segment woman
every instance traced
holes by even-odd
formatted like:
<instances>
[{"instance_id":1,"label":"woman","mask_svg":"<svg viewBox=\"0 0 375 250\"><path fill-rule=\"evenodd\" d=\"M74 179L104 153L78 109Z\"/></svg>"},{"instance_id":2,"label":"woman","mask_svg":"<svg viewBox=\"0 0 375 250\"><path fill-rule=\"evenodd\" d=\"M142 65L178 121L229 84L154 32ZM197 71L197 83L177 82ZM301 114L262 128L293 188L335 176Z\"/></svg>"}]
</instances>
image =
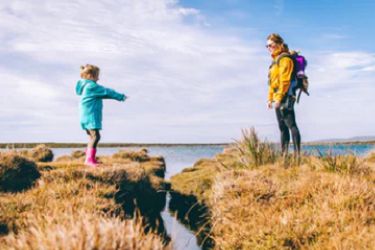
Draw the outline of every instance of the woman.
<instances>
[{"instance_id":1,"label":"woman","mask_svg":"<svg viewBox=\"0 0 375 250\"><path fill-rule=\"evenodd\" d=\"M273 101L281 135L281 147L283 155L287 155L289 146L290 136L289 130L291 130L295 155L300 154L300 145L301 139L299 130L296 123L294 108L293 109L294 100L288 100L291 96L288 97L288 91L294 76L294 61L289 56L289 50L283 39L277 34L272 34L268 36L266 46L270 53L273 60L273 62L270 68L269 77L269 84L270 86L267 105L269 109L272 109Z\"/></svg>"}]
</instances>

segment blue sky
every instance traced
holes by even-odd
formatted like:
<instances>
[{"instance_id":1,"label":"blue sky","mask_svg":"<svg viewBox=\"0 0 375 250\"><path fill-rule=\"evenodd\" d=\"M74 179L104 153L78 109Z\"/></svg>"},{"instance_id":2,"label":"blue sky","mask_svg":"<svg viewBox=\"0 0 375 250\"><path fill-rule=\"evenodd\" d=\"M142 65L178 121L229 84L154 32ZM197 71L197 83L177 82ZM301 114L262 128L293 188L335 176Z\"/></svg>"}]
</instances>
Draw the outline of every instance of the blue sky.
<instances>
[{"instance_id":1,"label":"blue sky","mask_svg":"<svg viewBox=\"0 0 375 250\"><path fill-rule=\"evenodd\" d=\"M375 1L360 0L354 1L322 0L308 1L276 0L265 1L241 0L218 0L214 1L188 0L113 0L109 1L83 0L50 1L45 0L14 0L0 3L0 43L0 74L3 97L0 101L0 137L3 142L87 142L86 134L79 128L77 104L80 98L74 94L75 84L79 78L79 66L88 63L97 64L101 69L100 83L132 97L124 103L105 100L102 142L172 143L229 142L240 137L241 130L254 125L261 135L277 142L279 135L275 114L265 108L268 88L266 84L270 57L264 46L266 37L273 32L279 33L292 49L300 50L310 62L307 71L310 81L310 97L302 96L301 104L296 107L297 120L304 142L328 138L343 138L375 134L375 116L371 115L375 105L373 101L375 73L374 25Z\"/></svg>"},{"instance_id":2,"label":"blue sky","mask_svg":"<svg viewBox=\"0 0 375 250\"><path fill-rule=\"evenodd\" d=\"M203 15L209 18L211 24L216 27L221 27L245 29L255 29L266 38L269 33L277 32L281 34L288 40L297 44L303 39L305 48L322 50L337 49L356 49L371 50L373 47L370 41L375 37L374 33L369 31L374 24L375 1L369 0L350 1L340 0L333 0L329 1L325 0L307 1L277 0L264 1L254 0L233 0L211 1L189 0L183 0L179 2L184 6L193 6L201 11ZM322 38L332 39L331 43L326 43Z\"/></svg>"}]
</instances>

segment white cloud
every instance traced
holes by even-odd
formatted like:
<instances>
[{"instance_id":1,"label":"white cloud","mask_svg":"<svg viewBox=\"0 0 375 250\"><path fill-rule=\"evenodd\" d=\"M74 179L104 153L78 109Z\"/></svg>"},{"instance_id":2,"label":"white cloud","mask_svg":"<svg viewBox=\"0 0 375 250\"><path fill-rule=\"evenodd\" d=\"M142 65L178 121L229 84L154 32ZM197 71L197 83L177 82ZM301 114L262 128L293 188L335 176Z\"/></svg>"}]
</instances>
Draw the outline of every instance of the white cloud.
<instances>
[{"instance_id":1,"label":"white cloud","mask_svg":"<svg viewBox=\"0 0 375 250\"><path fill-rule=\"evenodd\" d=\"M367 71L371 72L375 71L375 66L369 66L364 68L363 67L362 71Z\"/></svg>"},{"instance_id":2,"label":"white cloud","mask_svg":"<svg viewBox=\"0 0 375 250\"><path fill-rule=\"evenodd\" d=\"M197 15L201 12L199 10L192 8L179 8L179 10L182 14L186 16L191 15Z\"/></svg>"},{"instance_id":3,"label":"white cloud","mask_svg":"<svg viewBox=\"0 0 375 250\"><path fill-rule=\"evenodd\" d=\"M337 40L342 39L347 37L345 36L340 34L336 34L332 33L333 34L326 34L322 36L326 39Z\"/></svg>"},{"instance_id":4,"label":"white cloud","mask_svg":"<svg viewBox=\"0 0 375 250\"><path fill-rule=\"evenodd\" d=\"M0 136L6 141L85 141L87 136L79 129L77 104L79 99L75 94L75 84L79 77L79 65L89 63L97 65L102 69L99 83L131 96L124 104L105 100L103 141L146 142L209 142L224 142L240 135L240 129L249 125L257 125L262 133L274 138L279 138L274 112L265 109L268 87L266 83L270 59L264 50L263 36L255 33L252 40L245 40L239 36L218 28L200 27L210 22L197 9L181 7L175 0L122 0L106 2L102 1L73 0L59 1L37 0L32 2L24 0L14 0L0 3L0 40L2 44L0 54L6 63L1 64L2 92L7 98L0 101L2 107L0 114L2 119ZM310 117L303 113L310 113L319 118L322 114L312 109L317 96L333 96L327 100L338 98L334 89L341 86L352 86L353 81L358 82L359 90L369 91L374 75L370 69L374 64L374 56L365 52L307 53L312 98L304 98L299 108L301 115L298 119L303 130L307 131ZM323 121L315 130L310 130L308 137L320 136L325 125ZM319 105L332 105L333 109L338 108L336 103L330 104L319 99ZM282 12L283 2L277 1L277 8ZM196 23L186 22L184 18L195 19ZM342 98L347 97L349 93L340 93ZM10 132L17 128L17 135Z\"/></svg>"},{"instance_id":5,"label":"white cloud","mask_svg":"<svg viewBox=\"0 0 375 250\"><path fill-rule=\"evenodd\" d=\"M281 15L284 9L284 1L282 0L275 0L275 1L273 6L275 10L276 8L276 14L277 16Z\"/></svg>"},{"instance_id":6,"label":"white cloud","mask_svg":"<svg viewBox=\"0 0 375 250\"><path fill-rule=\"evenodd\" d=\"M202 140L198 131L205 131L213 125L228 124L228 113L237 113L237 118L258 100L247 97L249 92L259 93L259 85L266 89L265 83L269 59L264 56L256 56L260 52L252 47L250 42L222 33L213 32L184 22L184 16L195 16L198 22L205 20L196 9L180 7L176 2L163 0L127 1L117 1L115 5L98 1L71 0L63 2L54 2L40 0L32 4L22 0L16 0L9 4L2 3L0 26L5 33L13 33L12 39L4 37L3 41L9 49L7 53L14 53L32 63L36 69L24 71L13 67L4 69L4 74L11 76L18 75L20 79L28 79L31 75L38 80L21 81L19 97L32 92L34 102L30 119L42 119L45 133L51 135L48 131L58 130L62 127L77 124L77 128L72 134L80 134L77 118L77 108L78 97L74 94L75 83L78 79L80 64L92 63L101 67L100 83L131 96L125 104L106 101L104 111L104 130L108 127L118 131L123 123L131 124L133 131L146 122L149 127L175 127L176 131L183 130L180 125L190 126L189 135L183 134L178 137L166 135L165 141ZM217 133L211 135L218 141L227 141L232 135L222 134L217 127ZM235 98L245 105L235 105L238 110L232 111L227 101ZM31 100L22 98L15 107L25 106ZM14 122L23 112L18 107L17 117L13 117L7 122ZM150 141L153 132L144 134L143 141ZM114 133L107 140L115 140L119 137ZM17 28L12 30L8 28L11 22ZM245 93L237 92L237 87L244 89ZM11 91L11 85L7 83L7 91ZM53 139L58 140L62 138L57 134ZM231 117L231 124L235 123L235 117ZM56 121L53 127L50 121ZM197 125L204 129L198 130ZM1 110L0 115L6 115ZM49 66L49 70L42 69Z\"/></svg>"}]
</instances>

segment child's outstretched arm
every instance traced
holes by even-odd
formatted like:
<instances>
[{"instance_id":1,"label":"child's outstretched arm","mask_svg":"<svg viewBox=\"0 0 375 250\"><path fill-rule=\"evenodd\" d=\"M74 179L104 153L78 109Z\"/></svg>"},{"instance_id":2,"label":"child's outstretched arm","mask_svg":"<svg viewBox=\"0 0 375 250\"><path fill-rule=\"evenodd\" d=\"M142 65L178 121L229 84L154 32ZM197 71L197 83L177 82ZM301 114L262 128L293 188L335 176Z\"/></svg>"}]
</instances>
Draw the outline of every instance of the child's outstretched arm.
<instances>
[{"instance_id":1,"label":"child's outstretched arm","mask_svg":"<svg viewBox=\"0 0 375 250\"><path fill-rule=\"evenodd\" d=\"M92 90L98 98L107 99L114 99L120 101L125 101L127 98L128 97L123 94L121 94L112 89L104 87L100 85L96 84L96 85Z\"/></svg>"}]
</instances>

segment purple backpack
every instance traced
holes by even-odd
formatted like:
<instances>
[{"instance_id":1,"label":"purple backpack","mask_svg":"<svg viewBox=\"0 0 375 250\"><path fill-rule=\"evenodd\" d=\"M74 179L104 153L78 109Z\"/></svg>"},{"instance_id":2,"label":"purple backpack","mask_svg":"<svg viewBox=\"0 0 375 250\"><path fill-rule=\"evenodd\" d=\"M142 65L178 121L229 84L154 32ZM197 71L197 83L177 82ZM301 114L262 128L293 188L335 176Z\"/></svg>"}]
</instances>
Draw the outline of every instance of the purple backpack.
<instances>
[{"instance_id":1,"label":"purple backpack","mask_svg":"<svg viewBox=\"0 0 375 250\"><path fill-rule=\"evenodd\" d=\"M306 74L305 73L306 68L308 63L304 56L300 55L297 52L290 54L283 54L277 58L277 61L274 61L271 66L275 64L279 65L280 60L285 57L287 57L293 60L294 65L294 69L292 75L292 79L296 80L296 85L293 87L291 83L292 91L290 91L296 95L296 92L299 88L299 91L297 99L297 103L298 103L302 92L303 92L309 96L308 87L308 78Z\"/></svg>"},{"instance_id":2,"label":"purple backpack","mask_svg":"<svg viewBox=\"0 0 375 250\"><path fill-rule=\"evenodd\" d=\"M302 56L298 54L294 55L292 55L295 59L295 68L296 74L298 78L302 78L305 77L305 70L307 66L307 60Z\"/></svg>"}]
</instances>

